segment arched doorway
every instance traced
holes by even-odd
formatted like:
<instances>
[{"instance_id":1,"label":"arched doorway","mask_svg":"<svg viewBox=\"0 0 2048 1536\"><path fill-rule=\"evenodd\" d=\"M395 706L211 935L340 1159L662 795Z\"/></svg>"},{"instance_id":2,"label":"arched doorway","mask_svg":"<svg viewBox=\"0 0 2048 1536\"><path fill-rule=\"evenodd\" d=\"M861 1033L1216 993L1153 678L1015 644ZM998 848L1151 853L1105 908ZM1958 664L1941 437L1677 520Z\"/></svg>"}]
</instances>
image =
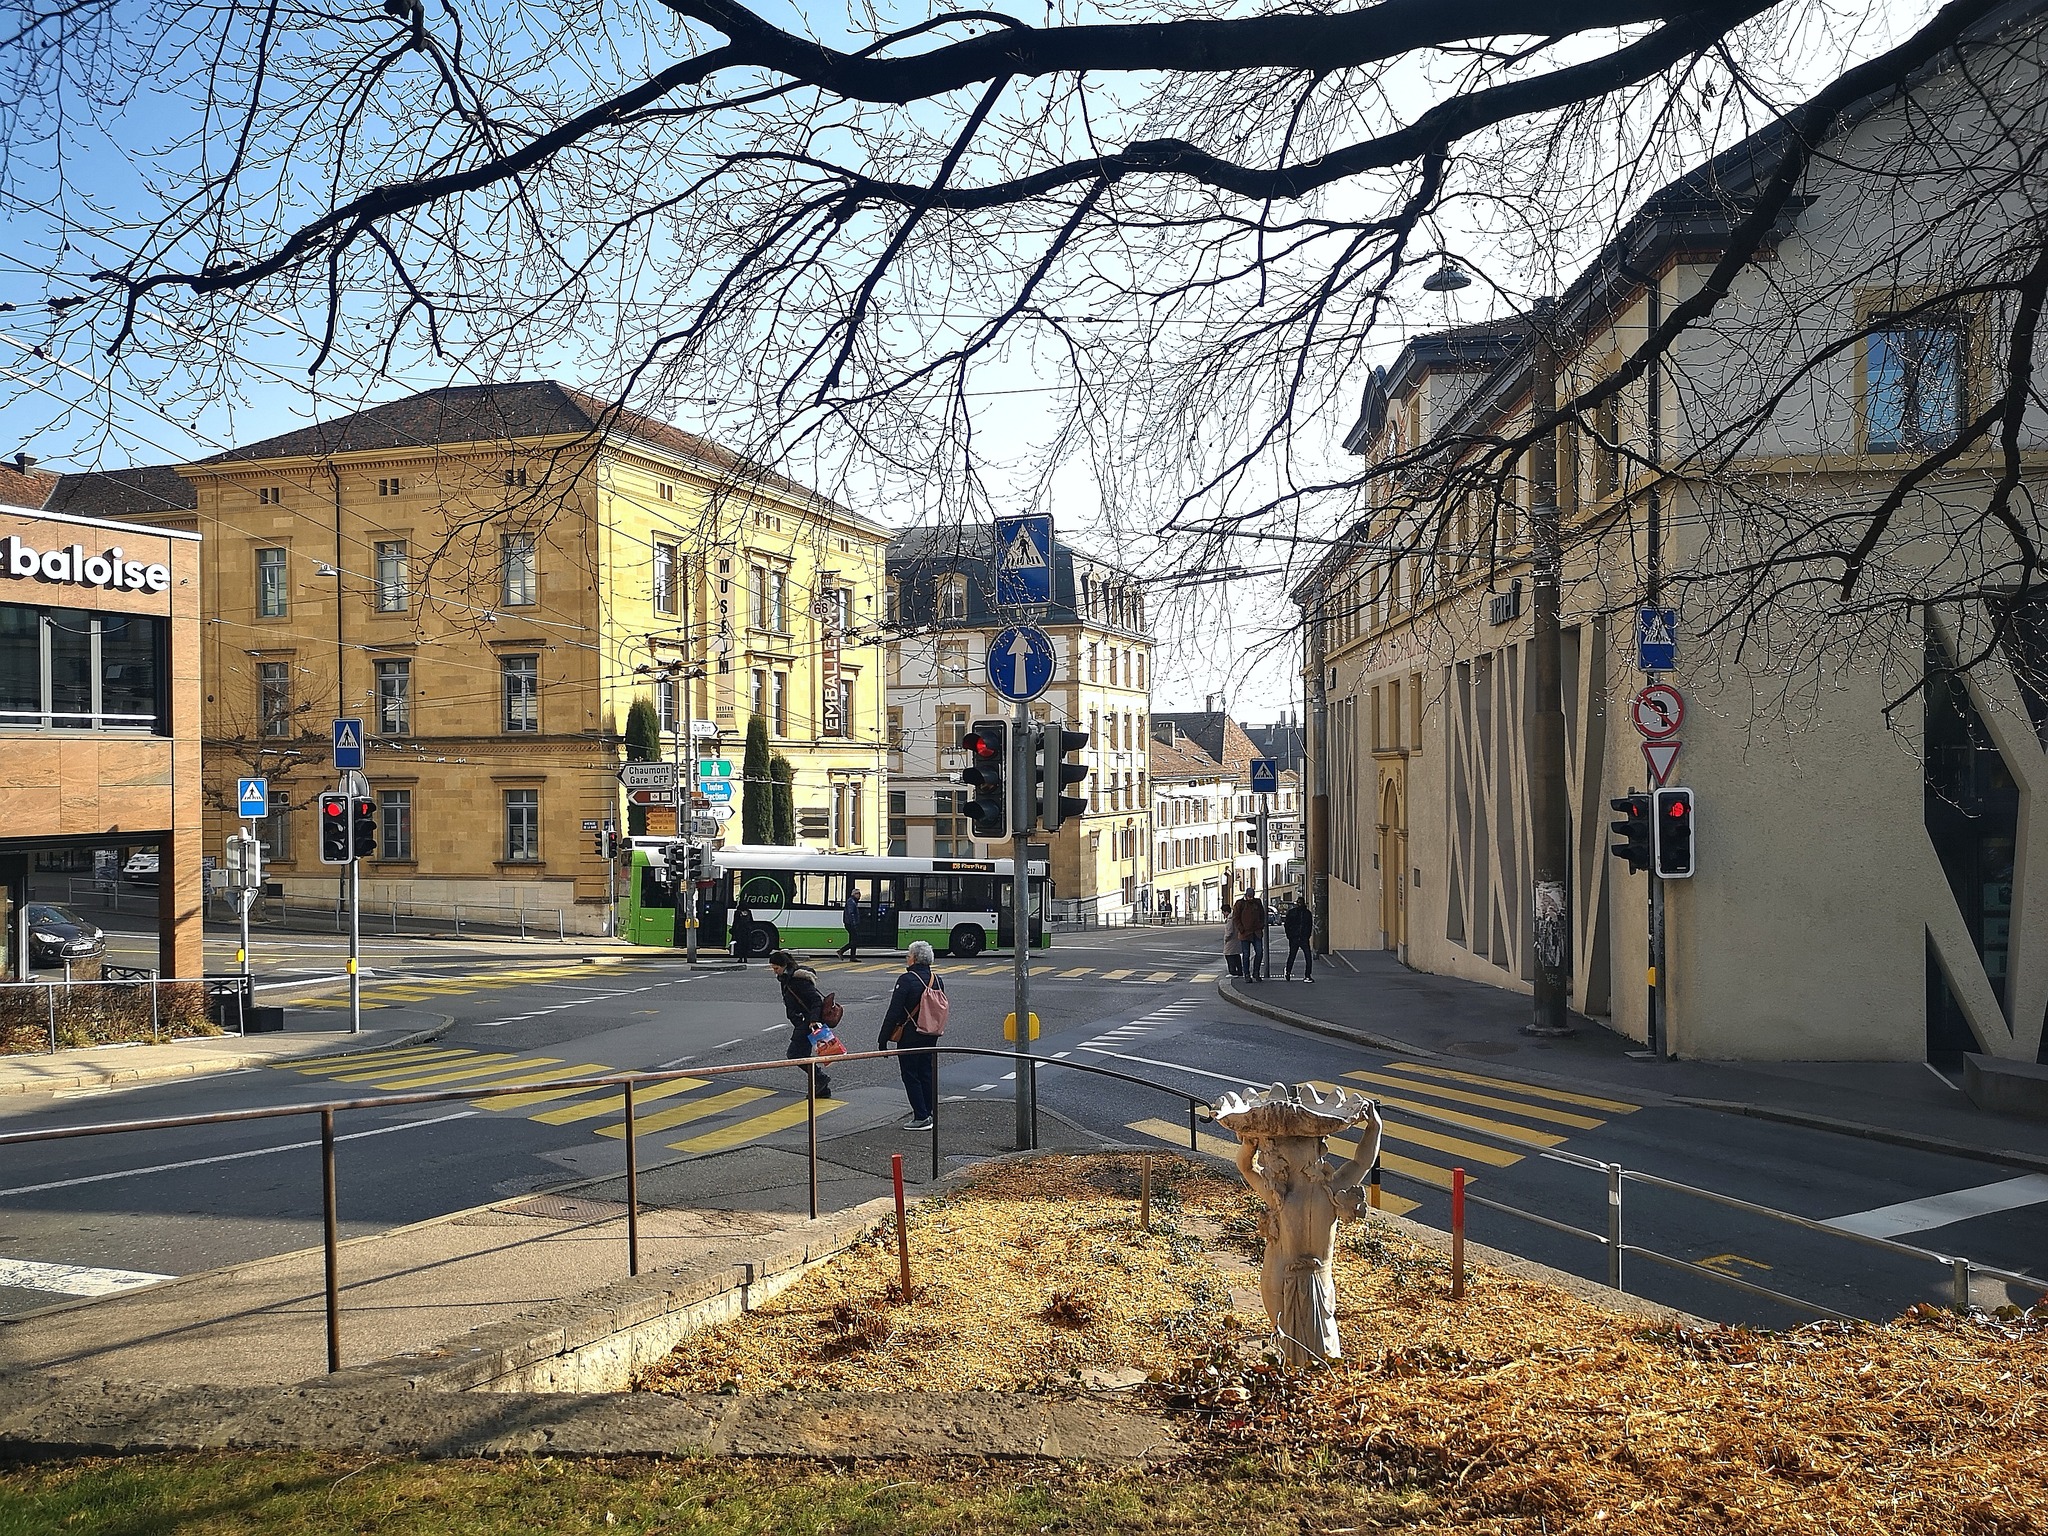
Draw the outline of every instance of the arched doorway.
<instances>
[{"instance_id":1,"label":"arched doorway","mask_svg":"<svg viewBox=\"0 0 2048 1536\"><path fill-rule=\"evenodd\" d=\"M1404 954L1407 942L1406 925L1407 913L1406 848L1407 836L1400 786L1394 776L1388 775L1383 786L1379 823L1379 851L1382 946Z\"/></svg>"}]
</instances>

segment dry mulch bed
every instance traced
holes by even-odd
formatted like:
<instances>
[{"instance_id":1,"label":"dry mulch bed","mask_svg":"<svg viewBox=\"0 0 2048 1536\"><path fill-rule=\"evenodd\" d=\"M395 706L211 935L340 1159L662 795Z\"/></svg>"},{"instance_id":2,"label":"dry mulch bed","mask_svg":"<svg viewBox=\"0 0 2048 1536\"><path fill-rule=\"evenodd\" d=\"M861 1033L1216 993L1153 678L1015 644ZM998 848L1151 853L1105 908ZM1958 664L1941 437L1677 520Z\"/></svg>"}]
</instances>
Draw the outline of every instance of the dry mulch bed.
<instances>
[{"instance_id":1,"label":"dry mulch bed","mask_svg":"<svg viewBox=\"0 0 2048 1536\"><path fill-rule=\"evenodd\" d=\"M1534 1281L1475 1268L1463 1303L1451 1302L1447 1261L1380 1221L1345 1229L1338 1277L1345 1362L1327 1371L1290 1375L1261 1354L1262 1315L1232 1311L1230 1290L1252 1289L1253 1201L1236 1183L1165 1157L1155 1159L1155 1232L1136 1231L1136 1159L1122 1155L1001 1163L911 1216L915 1304L896 1304L894 1233L851 1250L745 1320L687 1341L644 1384L663 1391L1070 1386L1085 1368L1148 1372L1140 1392L1187 1425L1191 1456L1261 1457L1280 1475L1337 1475L1387 1489L1409 1530L1562 1533L1876 1532L1888 1536L2048 1536L2048 1306L1968 1318L1920 1307L1890 1325L1821 1324L1783 1334L1645 1325Z\"/></svg>"}]
</instances>

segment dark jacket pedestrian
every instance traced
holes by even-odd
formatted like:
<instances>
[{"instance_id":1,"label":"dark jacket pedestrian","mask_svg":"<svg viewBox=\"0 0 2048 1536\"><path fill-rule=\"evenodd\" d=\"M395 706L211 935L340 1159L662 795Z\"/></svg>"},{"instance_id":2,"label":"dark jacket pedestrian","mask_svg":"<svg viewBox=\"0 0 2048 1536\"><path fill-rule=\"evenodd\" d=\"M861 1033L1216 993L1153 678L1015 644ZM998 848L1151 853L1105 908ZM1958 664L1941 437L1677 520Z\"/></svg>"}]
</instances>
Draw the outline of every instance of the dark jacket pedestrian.
<instances>
[{"instance_id":1,"label":"dark jacket pedestrian","mask_svg":"<svg viewBox=\"0 0 2048 1536\"><path fill-rule=\"evenodd\" d=\"M881 1024L877 1049L888 1050L892 1045L899 1053L899 1066L912 1113L906 1129L923 1130L931 1127L936 1105L936 1057L929 1052L942 1043L942 1037L924 1033L919 1027L919 1010L929 988L944 992L943 982L932 976L934 953L929 943L919 940L908 946L906 970L899 975Z\"/></svg>"},{"instance_id":2,"label":"dark jacket pedestrian","mask_svg":"<svg viewBox=\"0 0 2048 1536\"><path fill-rule=\"evenodd\" d=\"M1313 981L1313 960L1312 941L1314 930L1314 915L1304 898L1297 897L1294 903L1287 911L1283 920L1283 928L1290 945L1284 972L1285 978L1291 980L1295 958L1298 953L1304 962L1304 981Z\"/></svg>"},{"instance_id":3,"label":"dark jacket pedestrian","mask_svg":"<svg viewBox=\"0 0 2048 1536\"><path fill-rule=\"evenodd\" d=\"M1248 892L1239 898L1232 908L1232 922L1240 942L1244 977L1253 981L1264 979L1268 914L1265 905L1255 894Z\"/></svg>"},{"instance_id":4,"label":"dark jacket pedestrian","mask_svg":"<svg viewBox=\"0 0 2048 1536\"><path fill-rule=\"evenodd\" d=\"M857 961L857 934L861 908L857 887L849 880L848 887L842 910L842 918L846 933L846 941L837 952L839 956Z\"/></svg>"},{"instance_id":5,"label":"dark jacket pedestrian","mask_svg":"<svg viewBox=\"0 0 2048 1536\"><path fill-rule=\"evenodd\" d=\"M743 903L735 909L732 927L732 950L742 964L747 963L758 928L750 907Z\"/></svg>"},{"instance_id":6,"label":"dark jacket pedestrian","mask_svg":"<svg viewBox=\"0 0 2048 1536\"><path fill-rule=\"evenodd\" d=\"M800 966L788 951L778 950L770 957L771 971L777 978L786 1015L793 1029L785 1053L791 1060L807 1060L812 1056L811 1031L822 1023L824 1001L814 972ZM822 1069L806 1068L807 1073L815 1073L818 1097L830 1097L830 1079Z\"/></svg>"}]
</instances>

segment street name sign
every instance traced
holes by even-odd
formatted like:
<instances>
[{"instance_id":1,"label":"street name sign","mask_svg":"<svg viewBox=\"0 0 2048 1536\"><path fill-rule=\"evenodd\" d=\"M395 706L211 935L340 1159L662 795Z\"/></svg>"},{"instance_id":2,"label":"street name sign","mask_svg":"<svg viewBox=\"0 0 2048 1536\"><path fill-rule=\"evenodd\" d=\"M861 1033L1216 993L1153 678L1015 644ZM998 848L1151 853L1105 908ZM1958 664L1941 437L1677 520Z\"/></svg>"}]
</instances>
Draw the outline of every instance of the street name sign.
<instances>
[{"instance_id":1,"label":"street name sign","mask_svg":"<svg viewBox=\"0 0 2048 1536\"><path fill-rule=\"evenodd\" d=\"M1677 735L1684 716L1684 701L1678 690L1669 684L1655 683L1640 689L1629 707L1634 728L1647 740L1660 740Z\"/></svg>"},{"instance_id":2,"label":"street name sign","mask_svg":"<svg viewBox=\"0 0 2048 1536\"><path fill-rule=\"evenodd\" d=\"M1637 636L1637 664L1639 670L1649 673L1675 670L1676 661L1677 614L1675 609L1644 607L1639 610Z\"/></svg>"},{"instance_id":3,"label":"street name sign","mask_svg":"<svg viewBox=\"0 0 2048 1536\"><path fill-rule=\"evenodd\" d=\"M259 820L267 817L267 780L260 778L239 778L237 783L238 815L246 820Z\"/></svg>"},{"instance_id":4,"label":"street name sign","mask_svg":"<svg viewBox=\"0 0 2048 1536\"><path fill-rule=\"evenodd\" d=\"M333 766L338 770L361 770L363 766L364 723L362 717L334 718L332 722L332 750Z\"/></svg>"},{"instance_id":5,"label":"street name sign","mask_svg":"<svg viewBox=\"0 0 2048 1536\"><path fill-rule=\"evenodd\" d=\"M995 522L996 562L996 601L998 605L1024 607L1049 605L1051 600L1052 546L1052 521L1049 513L997 518Z\"/></svg>"},{"instance_id":6,"label":"street name sign","mask_svg":"<svg viewBox=\"0 0 2048 1536\"><path fill-rule=\"evenodd\" d=\"M1251 787L1254 794L1277 794L1278 760L1258 757L1250 762Z\"/></svg>"},{"instance_id":7,"label":"street name sign","mask_svg":"<svg viewBox=\"0 0 2048 1536\"><path fill-rule=\"evenodd\" d=\"M648 788L642 789L633 789L628 792L629 803L644 807L673 807L677 805L677 791L673 787L665 789Z\"/></svg>"},{"instance_id":8,"label":"street name sign","mask_svg":"<svg viewBox=\"0 0 2048 1536\"><path fill-rule=\"evenodd\" d=\"M628 762L621 766L618 776L622 785L629 791L642 789L659 790L674 790L678 781L678 766L671 762Z\"/></svg>"},{"instance_id":9,"label":"street name sign","mask_svg":"<svg viewBox=\"0 0 2048 1536\"><path fill-rule=\"evenodd\" d=\"M1012 702L1023 702L1039 697L1053 681L1057 665L1057 654L1051 638L1042 630L1032 626L1018 625L1003 629L991 641L985 664L991 689L1001 697Z\"/></svg>"}]
</instances>

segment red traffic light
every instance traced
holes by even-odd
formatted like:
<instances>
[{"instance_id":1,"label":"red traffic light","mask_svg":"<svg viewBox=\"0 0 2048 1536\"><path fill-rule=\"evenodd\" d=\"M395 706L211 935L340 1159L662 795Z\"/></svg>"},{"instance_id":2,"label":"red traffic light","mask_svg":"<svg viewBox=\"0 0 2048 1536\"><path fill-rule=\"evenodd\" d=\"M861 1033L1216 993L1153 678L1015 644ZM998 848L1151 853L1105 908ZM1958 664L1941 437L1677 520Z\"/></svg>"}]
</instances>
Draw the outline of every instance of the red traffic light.
<instances>
[{"instance_id":1,"label":"red traffic light","mask_svg":"<svg viewBox=\"0 0 2048 1536\"><path fill-rule=\"evenodd\" d=\"M322 797L321 806L323 813L330 818L340 818L345 812L344 802L339 797Z\"/></svg>"},{"instance_id":2,"label":"red traffic light","mask_svg":"<svg viewBox=\"0 0 2048 1536\"><path fill-rule=\"evenodd\" d=\"M993 758L999 755L998 744L982 733L971 732L963 738L962 745L964 749L981 758Z\"/></svg>"},{"instance_id":3,"label":"red traffic light","mask_svg":"<svg viewBox=\"0 0 2048 1536\"><path fill-rule=\"evenodd\" d=\"M1674 819L1682 819L1690 812L1690 806L1682 800L1674 799L1668 804L1667 815Z\"/></svg>"}]
</instances>

